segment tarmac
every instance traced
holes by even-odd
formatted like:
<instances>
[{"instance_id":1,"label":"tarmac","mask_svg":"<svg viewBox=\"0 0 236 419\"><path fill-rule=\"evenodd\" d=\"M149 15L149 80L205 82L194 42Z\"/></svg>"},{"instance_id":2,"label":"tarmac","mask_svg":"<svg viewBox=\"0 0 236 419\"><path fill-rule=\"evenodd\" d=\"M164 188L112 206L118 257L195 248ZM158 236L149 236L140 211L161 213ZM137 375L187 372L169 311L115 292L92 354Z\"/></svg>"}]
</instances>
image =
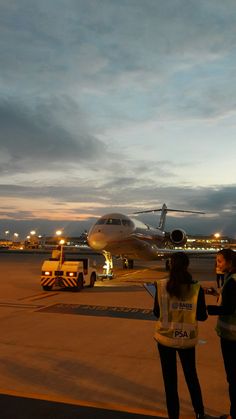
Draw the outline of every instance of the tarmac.
<instances>
[{"instance_id":1,"label":"tarmac","mask_svg":"<svg viewBox=\"0 0 236 419\"><path fill-rule=\"evenodd\" d=\"M41 264L46 255L30 254L0 254L1 277L0 317L1 325L0 354L0 419L79 419L95 418L128 419L167 418L165 398L160 363L153 336L155 320L152 314L153 300L144 288L142 284L166 277L162 262L153 262L140 265L131 271L122 271L119 266L115 266L115 278L111 280L98 281L93 289L85 288L79 294L58 289L48 292L41 291L40 278ZM205 405L206 412L214 419L229 411L228 389L220 350L219 339L214 331L216 319L212 316L205 322L199 322L199 343L197 347L197 368ZM194 277L199 280L205 288L215 286L214 259L208 258L191 260L191 269ZM181 413L181 419L193 419L194 415L190 399L181 368L178 362L179 390ZM214 304L217 297L206 294L207 303Z\"/></svg>"}]
</instances>

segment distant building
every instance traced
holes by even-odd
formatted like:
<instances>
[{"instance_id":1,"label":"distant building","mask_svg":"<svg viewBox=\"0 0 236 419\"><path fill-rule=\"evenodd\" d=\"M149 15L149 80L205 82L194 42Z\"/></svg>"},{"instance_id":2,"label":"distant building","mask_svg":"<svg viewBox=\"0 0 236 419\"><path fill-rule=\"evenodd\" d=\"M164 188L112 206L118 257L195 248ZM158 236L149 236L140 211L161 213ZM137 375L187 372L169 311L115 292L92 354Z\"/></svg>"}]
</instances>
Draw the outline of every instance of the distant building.
<instances>
[{"instance_id":1,"label":"distant building","mask_svg":"<svg viewBox=\"0 0 236 419\"><path fill-rule=\"evenodd\" d=\"M63 238L65 241L65 246L86 246L88 245L88 241L87 240L88 234L86 230L79 236L77 237L63 237ZM57 246L58 244L58 238L54 236L50 236L52 237L44 237L44 246L48 247L49 246Z\"/></svg>"},{"instance_id":2,"label":"distant building","mask_svg":"<svg viewBox=\"0 0 236 419\"><path fill-rule=\"evenodd\" d=\"M185 248L198 249L218 249L226 247L232 248L236 247L236 240L233 239L226 236L218 236L212 235L208 236L202 235L188 235L186 245L184 246Z\"/></svg>"}]
</instances>

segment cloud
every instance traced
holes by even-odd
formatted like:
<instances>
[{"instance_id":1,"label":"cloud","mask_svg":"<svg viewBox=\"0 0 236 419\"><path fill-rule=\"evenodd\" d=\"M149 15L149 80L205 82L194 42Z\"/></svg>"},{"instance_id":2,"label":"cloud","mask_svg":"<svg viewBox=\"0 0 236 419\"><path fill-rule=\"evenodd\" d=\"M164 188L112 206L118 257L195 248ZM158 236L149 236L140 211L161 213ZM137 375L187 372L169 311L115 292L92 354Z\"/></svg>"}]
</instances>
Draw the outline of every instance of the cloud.
<instances>
[{"instance_id":1,"label":"cloud","mask_svg":"<svg viewBox=\"0 0 236 419\"><path fill-rule=\"evenodd\" d=\"M235 4L229 0L223 3L218 0L213 3L209 1L170 0L166 2L151 0L137 2L133 0L126 1L104 0L96 2L92 1L60 1L60 6L56 10L53 1L34 3L28 1L11 2L1 1L1 40L3 52L2 60L3 64L2 75L7 81L11 74L14 81L17 72L19 82L23 83L22 89L26 85L35 92L42 87L55 91L60 85L60 90L64 91L68 88L94 89L108 92L123 86L123 88L131 87L142 90L149 85L151 80L156 84L178 70L220 59L234 50L235 28Z\"/></svg>"},{"instance_id":2,"label":"cloud","mask_svg":"<svg viewBox=\"0 0 236 419\"><path fill-rule=\"evenodd\" d=\"M85 228L89 228L96 218L107 213L116 212L131 214L136 211L159 208L165 202L169 208L204 211L206 215L191 214L169 213L167 218L166 229L170 230L177 227L183 228L190 234L211 234L218 231L225 235L236 237L235 223L236 207L236 185L200 188L180 187L158 187L154 184L141 184L132 182L132 178L128 179L117 178L114 182L114 191L104 185L97 186L91 184L89 188L84 185L53 186L44 188L30 186L26 187L13 185L0 185L1 206L0 221L1 228L13 230L14 222L18 221L18 230L25 231L23 226L32 224L36 227L40 225L41 234L49 234L53 226L63 226L69 230L68 234L76 235ZM153 214L142 214L138 217L148 224L158 226L159 213Z\"/></svg>"},{"instance_id":3,"label":"cloud","mask_svg":"<svg viewBox=\"0 0 236 419\"><path fill-rule=\"evenodd\" d=\"M0 170L2 181L0 188L2 212L0 216L18 219L34 218L41 219L50 216L72 219L80 216L89 217L116 210L127 212L159 206L164 202L175 208L207 210L206 222L200 217L196 217L195 229L225 222L228 230L234 231L233 216L235 209L234 161L232 152L235 135L235 26L236 10L234 0L204 0L169 0L165 2L153 0L140 1L134 0L59 0L56 8L52 0L33 2L29 0L2 0L0 7L0 38L1 60L0 89ZM180 220L170 213L169 222ZM191 215L185 219L195 221Z\"/></svg>"},{"instance_id":4,"label":"cloud","mask_svg":"<svg viewBox=\"0 0 236 419\"><path fill-rule=\"evenodd\" d=\"M236 185L230 185L214 187L186 187L158 186L154 182L150 183L146 182L141 183L133 178L122 177L118 177L113 179L109 184L105 183L101 185L92 184L64 185L52 185L48 187L42 187L42 185L29 186L0 184L0 195L2 199L1 207L7 209L12 207L9 204L9 199L35 200L40 207L40 201L48 199L58 206L58 211L63 210L63 205L68 204L67 211L76 212L79 208L81 213L86 212L103 214L106 210L110 212L113 207L114 211L120 207L120 211L130 212L145 209L160 208L164 201L171 208L203 211L215 217L216 213L224 216L235 213L236 207Z\"/></svg>"},{"instance_id":5,"label":"cloud","mask_svg":"<svg viewBox=\"0 0 236 419\"><path fill-rule=\"evenodd\" d=\"M12 170L21 171L52 169L61 168L63 163L65 168L73 164L82 164L87 161L92 161L100 158L104 154L105 148L104 144L97 138L89 132L85 125L82 115L79 110L73 102L64 98L60 98L47 101L39 100L36 106L12 99L6 98L1 100L0 105L0 122L1 126L0 141L0 150L2 154L1 171L4 172ZM73 119L73 116L76 120L76 127L69 129L63 122L64 119Z\"/></svg>"}]
</instances>

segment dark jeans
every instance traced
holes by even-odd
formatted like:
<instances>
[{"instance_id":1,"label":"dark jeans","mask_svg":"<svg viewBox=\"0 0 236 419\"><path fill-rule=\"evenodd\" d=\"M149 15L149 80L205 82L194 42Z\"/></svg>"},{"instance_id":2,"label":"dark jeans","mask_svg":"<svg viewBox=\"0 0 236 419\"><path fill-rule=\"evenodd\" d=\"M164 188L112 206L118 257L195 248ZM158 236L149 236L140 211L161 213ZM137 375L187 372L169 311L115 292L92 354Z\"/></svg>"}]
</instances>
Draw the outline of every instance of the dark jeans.
<instances>
[{"instance_id":1,"label":"dark jeans","mask_svg":"<svg viewBox=\"0 0 236 419\"><path fill-rule=\"evenodd\" d=\"M230 414L232 418L232 419L236 419L236 341L230 340L228 340L221 338L221 347L224 363L227 379L227 381L229 385L229 396L231 405L230 410Z\"/></svg>"},{"instance_id":2,"label":"dark jeans","mask_svg":"<svg viewBox=\"0 0 236 419\"><path fill-rule=\"evenodd\" d=\"M158 348L160 356L163 376L165 390L168 415L169 419L179 419L179 402L177 380L177 369L176 354L178 353L182 366L185 378L190 394L193 407L196 414L204 414L204 409L201 391L196 369L195 354L195 347L184 349L177 349L165 346L158 343Z\"/></svg>"}]
</instances>

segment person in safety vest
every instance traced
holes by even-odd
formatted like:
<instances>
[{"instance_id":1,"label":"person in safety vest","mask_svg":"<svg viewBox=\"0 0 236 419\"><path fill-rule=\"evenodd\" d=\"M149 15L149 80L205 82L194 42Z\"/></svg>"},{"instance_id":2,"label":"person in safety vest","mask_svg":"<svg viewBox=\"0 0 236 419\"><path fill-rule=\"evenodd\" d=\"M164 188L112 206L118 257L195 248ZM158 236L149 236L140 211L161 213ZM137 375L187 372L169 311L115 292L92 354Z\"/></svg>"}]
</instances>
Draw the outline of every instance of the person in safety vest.
<instances>
[{"instance_id":1,"label":"person in safety vest","mask_svg":"<svg viewBox=\"0 0 236 419\"><path fill-rule=\"evenodd\" d=\"M177 386L177 371L176 354L178 353L180 359L195 413L197 419L204 419L208 417L205 415L201 391L196 369L195 354L195 348L198 338L198 320L203 321L207 319L207 315L204 292L199 283L193 280L191 275L188 271L189 259L187 255L183 252L177 252L172 254L170 261L169 279L166 279L156 282L156 293L153 312L157 319L154 338L157 342L161 363L165 390L168 415L169 419L179 419L179 400Z\"/></svg>"},{"instance_id":2,"label":"person in safety vest","mask_svg":"<svg viewBox=\"0 0 236 419\"><path fill-rule=\"evenodd\" d=\"M218 305L207 305L208 315L218 315L216 330L217 333L220 338L221 348L227 380L229 387L230 409L230 415L222 415L220 419L225 419L229 418L236 419L236 253L231 249L223 249L218 252L216 257L218 265L226 275L224 283L218 303Z\"/></svg>"}]
</instances>

